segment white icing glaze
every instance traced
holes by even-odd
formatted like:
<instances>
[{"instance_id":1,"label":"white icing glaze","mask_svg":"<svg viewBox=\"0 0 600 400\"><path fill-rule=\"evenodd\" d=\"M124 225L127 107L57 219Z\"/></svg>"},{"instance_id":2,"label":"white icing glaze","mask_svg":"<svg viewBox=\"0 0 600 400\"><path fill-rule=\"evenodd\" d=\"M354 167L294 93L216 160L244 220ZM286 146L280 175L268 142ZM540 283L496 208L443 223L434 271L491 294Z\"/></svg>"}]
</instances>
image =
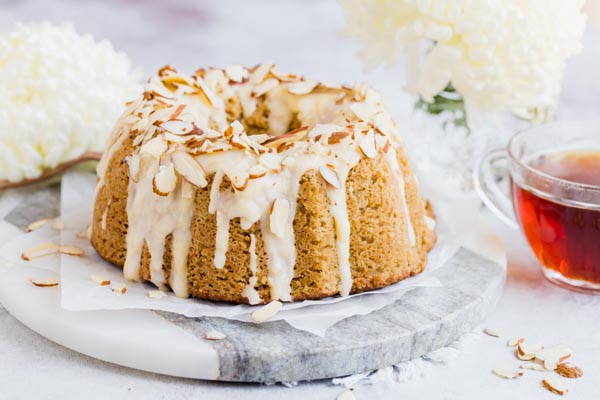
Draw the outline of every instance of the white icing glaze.
<instances>
[{"instance_id":1,"label":"white icing glaze","mask_svg":"<svg viewBox=\"0 0 600 400\"><path fill-rule=\"evenodd\" d=\"M258 278L256 275L257 269L256 239L255 234L250 234L251 239L249 249L250 258L249 267L251 274L252 274L247 285L242 293L248 300L249 304L258 304L262 301L258 292L255 288Z\"/></svg>"},{"instance_id":2,"label":"white icing glaze","mask_svg":"<svg viewBox=\"0 0 600 400\"><path fill-rule=\"evenodd\" d=\"M295 86L275 79L270 65L264 64L249 72L237 71L235 84L231 84L223 71L212 69L191 78L179 75L171 69L161 70L160 76L150 80L146 92L147 101L140 101L133 107L97 171L105 173L108 161L130 131L140 132L134 141L137 156L141 157L138 180L130 179L127 209L129 227L127 234L127 255L124 269L127 279L139 279L142 249L145 243L150 254L151 281L160 287L165 284L163 261L166 236L173 234L170 285L177 296L187 297L187 256L191 240L190 225L194 207L194 196L182 196L182 181L206 183L204 177L213 176L208 211L216 216L214 267L220 269L225 266L228 249L230 222L238 218L242 229L247 230L258 223L267 257L268 279L273 300L292 301L291 287L296 259L295 237L293 225L301 177L310 170L319 171L327 183L331 214L335 221L338 264L340 271L340 295L349 295L352 285L350 262L350 222L348 218L345 183L350 171L362 158L384 153L400 189L409 242L415 245L415 235L406 203L404 181L391 141L397 142L397 134L377 95L364 88L331 88L293 78ZM263 97L269 112L269 135L247 135L240 123L226 125L224 100L234 97L240 101L244 118L249 117L257 108L257 93ZM161 188L177 188L169 193L154 189L154 178L161 165L169 165L173 151L188 151L193 157L183 165L176 166L176 183L161 175ZM252 274L243 293L253 305L261 300L256 289L256 237L252 233L250 247L250 270ZM369 132L373 141L373 129L377 130L376 153L365 156L358 145ZM168 144L149 143L141 154L138 148L161 134ZM304 128L288 133L288 127L295 117ZM231 188L220 190L225 178L231 183ZM190 167L201 176L190 176Z\"/></svg>"},{"instance_id":3,"label":"white icing glaze","mask_svg":"<svg viewBox=\"0 0 600 400\"><path fill-rule=\"evenodd\" d=\"M112 198L109 198L109 199L102 215L101 222L101 228L102 230L106 230L107 217Z\"/></svg>"}]
</instances>

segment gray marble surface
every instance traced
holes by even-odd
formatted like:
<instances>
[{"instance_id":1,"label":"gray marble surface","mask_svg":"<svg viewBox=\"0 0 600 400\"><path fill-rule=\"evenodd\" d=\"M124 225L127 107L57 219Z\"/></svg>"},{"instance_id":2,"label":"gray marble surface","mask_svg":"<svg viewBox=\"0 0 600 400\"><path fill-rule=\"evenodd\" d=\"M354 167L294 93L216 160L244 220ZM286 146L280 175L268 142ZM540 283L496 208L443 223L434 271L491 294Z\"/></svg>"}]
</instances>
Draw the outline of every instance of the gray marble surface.
<instances>
[{"instance_id":1,"label":"gray marble surface","mask_svg":"<svg viewBox=\"0 0 600 400\"><path fill-rule=\"evenodd\" d=\"M227 335L226 339L213 342L212 346L219 352L221 380L248 382L270 382L312 380L362 373L413 359L456 341L482 321L496 304L502 290L506 272L503 267L463 248L444 267L434 272L444 286L439 288L416 288L392 304L369 314L345 319L328 329L324 338L291 327L283 321L269 322L259 325L217 318L189 318L169 313L159 313L165 318L202 339L208 331L215 329Z\"/></svg>"}]
</instances>

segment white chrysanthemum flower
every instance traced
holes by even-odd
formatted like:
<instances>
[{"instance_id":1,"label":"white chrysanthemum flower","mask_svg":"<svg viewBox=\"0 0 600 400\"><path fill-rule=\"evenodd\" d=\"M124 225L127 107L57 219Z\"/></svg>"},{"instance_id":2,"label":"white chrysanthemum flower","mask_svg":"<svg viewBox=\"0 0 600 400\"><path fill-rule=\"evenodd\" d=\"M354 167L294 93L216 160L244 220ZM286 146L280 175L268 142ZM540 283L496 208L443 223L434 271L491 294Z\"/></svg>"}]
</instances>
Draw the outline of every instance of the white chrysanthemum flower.
<instances>
[{"instance_id":1,"label":"white chrysanthemum flower","mask_svg":"<svg viewBox=\"0 0 600 400\"><path fill-rule=\"evenodd\" d=\"M129 58L123 53L116 52L108 41L95 42L90 35L79 36L70 24L55 26L47 23L23 25L19 23L13 31L0 35L0 135L0 180L7 179L14 182L27 178L36 178L46 169L55 167L60 163L77 157L87 151L101 151L113 126L124 107L124 103L137 95L140 90L140 72L132 69Z\"/></svg>"},{"instance_id":2,"label":"white chrysanthemum flower","mask_svg":"<svg viewBox=\"0 0 600 400\"><path fill-rule=\"evenodd\" d=\"M511 111L520 115L531 116L531 110L552 107L557 101L566 58L580 51L580 40L585 24L585 17L582 12L583 0L460 0L453 1L436 0L340 0L346 9L348 34L365 43L360 55L368 67L393 64L403 50L407 50L409 79L407 89L418 94L429 102L450 83L463 97L470 124L476 124L483 112Z\"/></svg>"}]
</instances>

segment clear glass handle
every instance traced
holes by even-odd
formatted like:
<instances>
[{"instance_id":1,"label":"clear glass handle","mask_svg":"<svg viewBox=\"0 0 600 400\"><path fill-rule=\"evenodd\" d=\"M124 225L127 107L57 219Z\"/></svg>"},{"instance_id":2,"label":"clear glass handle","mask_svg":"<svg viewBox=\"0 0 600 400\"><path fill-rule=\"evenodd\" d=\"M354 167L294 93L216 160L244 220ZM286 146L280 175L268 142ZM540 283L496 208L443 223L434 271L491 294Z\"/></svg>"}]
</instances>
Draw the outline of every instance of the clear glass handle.
<instances>
[{"instance_id":1,"label":"clear glass handle","mask_svg":"<svg viewBox=\"0 0 600 400\"><path fill-rule=\"evenodd\" d=\"M509 182L508 157L505 149L497 149L484 154L477 162L473 171L473 178L475 189L483 202L499 219L512 228L518 229L518 227L509 195ZM505 188L502 188L503 183Z\"/></svg>"}]
</instances>

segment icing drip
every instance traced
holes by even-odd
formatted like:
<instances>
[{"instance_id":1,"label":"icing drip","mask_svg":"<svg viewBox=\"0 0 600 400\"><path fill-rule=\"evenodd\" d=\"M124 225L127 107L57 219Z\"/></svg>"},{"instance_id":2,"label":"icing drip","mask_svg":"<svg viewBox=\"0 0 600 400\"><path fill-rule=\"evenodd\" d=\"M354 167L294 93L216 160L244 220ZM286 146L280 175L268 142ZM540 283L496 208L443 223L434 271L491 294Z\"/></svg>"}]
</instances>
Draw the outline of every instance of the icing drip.
<instances>
[{"instance_id":1,"label":"icing drip","mask_svg":"<svg viewBox=\"0 0 600 400\"><path fill-rule=\"evenodd\" d=\"M399 195L401 199L403 211L405 218L407 229L407 233L409 240L410 245L414 247L416 244L416 239L414 229L411 221L411 217L409 211L406 199L404 178L397 159L396 151L392 148L390 148L386 155L386 158L398 183L399 191Z\"/></svg>"},{"instance_id":2,"label":"icing drip","mask_svg":"<svg viewBox=\"0 0 600 400\"><path fill-rule=\"evenodd\" d=\"M221 269L224 267L226 259L226 253L228 248L229 234L229 219L225 215L218 211L216 213L216 228L217 226L215 249L214 261L214 265L217 269Z\"/></svg>"},{"instance_id":3,"label":"icing drip","mask_svg":"<svg viewBox=\"0 0 600 400\"><path fill-rule=\"evenodd\" d=\"M111 197L108 201L102 216L101 221L101 228L102 230L106 230L107 216L112 199Z\"/></svg>"},{"instance_id":4,"label":"icing drip","mask_svg":"<svg viewBox=\"0 0 600 400\"><path fill-rule=\"evenodd\" d=\"M352 279L350 265L350 224L347 207L345 187L345 177L341 180L341 188L337 189L334 188L327 191L330 202L330 210L335 222L336 235L335 236L338 261L338 266L340 273L340 295L345 296L349 294L352 287ZM344 171L343 176L347 177L348 171Z\"/></svg>"},{"instance_id":5,"label":"icing drip","mask_svg":"<svg viewBox=\"0 0 600 400\"><path fill-rule=\"evenodd\" d=\"M255 288L258 279L256 275L257 269L256 241L255 234L250 234L251 239L249 249L250 259L249 268L252 274L242 294L244 296L247 298L250 304L258 304L262 301L258 292Z\"/></svg>"},{"instance_id":6,"label":"icing drip","mask_svg":"<svg viewBox=\"0 0 600 400\"><path fill-rule=\"evenodd\" d=\"M188 260L188 255L192 238L190 226L195 206L194 200L195 196L194 195L187 197L182 196L177 200L180 206L178 209L179 214L177 218L175 229L173 230L172 243L172 262L169 282L170 286L177 297L188 297L188 278L187 280L188 270L187 266Z\"/></svg>"}]
</instances>

